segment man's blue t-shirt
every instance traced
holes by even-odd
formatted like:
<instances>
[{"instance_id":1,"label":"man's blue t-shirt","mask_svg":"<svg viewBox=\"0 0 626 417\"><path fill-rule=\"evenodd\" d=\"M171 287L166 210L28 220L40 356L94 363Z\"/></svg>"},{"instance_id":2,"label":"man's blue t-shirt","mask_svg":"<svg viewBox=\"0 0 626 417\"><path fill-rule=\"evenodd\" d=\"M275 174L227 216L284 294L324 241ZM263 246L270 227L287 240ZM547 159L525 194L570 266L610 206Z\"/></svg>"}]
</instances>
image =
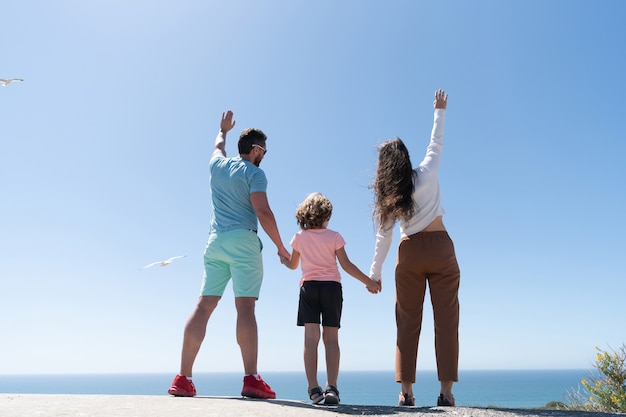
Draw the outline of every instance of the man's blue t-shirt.
<instances>
[{"instance_id":1,"label":"man's blue t-shirt","mask_svg":"<svg viewBox=\"0 0 626 417\"><path fill-rule=\"evenodd\" d=\"M211 176L210 183L212 195L213 214L211 225L211 231L224 231L236 229L258 230L258 219L250 200L250 194L254 192L267 192L267 180L263 170L241 157L228 158L224 157L216 157L210 160L209 168Z\"/></svg>"}]
</instances>

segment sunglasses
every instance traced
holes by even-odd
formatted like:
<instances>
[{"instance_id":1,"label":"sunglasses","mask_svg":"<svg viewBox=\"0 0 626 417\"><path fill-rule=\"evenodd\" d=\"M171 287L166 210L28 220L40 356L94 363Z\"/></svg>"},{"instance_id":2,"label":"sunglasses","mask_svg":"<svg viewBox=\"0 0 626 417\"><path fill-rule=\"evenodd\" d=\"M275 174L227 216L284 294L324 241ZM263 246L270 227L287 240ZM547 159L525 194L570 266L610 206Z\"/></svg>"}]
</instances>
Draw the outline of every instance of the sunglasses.
<instances>
[{"instance_id":1,"label":"sunglasses","mask_svg":"<svg viewBox=\"0 0 626 417\"><path fill-rule=\"evenodd\" d=\"M257 144L252 144L252 147L257 147L261 149L264 153L264 156L267 152L267 149Z\"/></svg>"}]
</instances>

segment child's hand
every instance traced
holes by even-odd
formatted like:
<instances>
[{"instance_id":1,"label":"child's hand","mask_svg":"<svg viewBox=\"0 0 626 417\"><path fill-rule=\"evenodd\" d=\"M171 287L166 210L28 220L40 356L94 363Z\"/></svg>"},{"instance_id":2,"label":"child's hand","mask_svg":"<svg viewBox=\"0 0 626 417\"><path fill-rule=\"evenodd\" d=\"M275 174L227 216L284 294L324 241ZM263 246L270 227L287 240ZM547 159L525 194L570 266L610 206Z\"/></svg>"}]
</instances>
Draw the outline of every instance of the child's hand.
<instances>
[{"instance_id":1,"label":"child's hand","mask_svg":"<svg viewBox=\"0 0 626 417\"><path fill-rule=\"evenodd\" d=\"M382 290L381 283L373 280L371 279L369 279L369 283L366 284L366 287L369 292L373 294L376 294Z\"/></svg>"},{"instance_id":2,"label":"child's hand","mask_svg":"<svg viewBox=\"0 0 626 417\"><path fill-rule=\"evenodd\" d=\"M281 255L279 252L279 257L282 264L288 268L293 270L297 268L299 263L300 253L294 250L291 254L287 253L287 256Z\"/></svg>"}]
</instances>

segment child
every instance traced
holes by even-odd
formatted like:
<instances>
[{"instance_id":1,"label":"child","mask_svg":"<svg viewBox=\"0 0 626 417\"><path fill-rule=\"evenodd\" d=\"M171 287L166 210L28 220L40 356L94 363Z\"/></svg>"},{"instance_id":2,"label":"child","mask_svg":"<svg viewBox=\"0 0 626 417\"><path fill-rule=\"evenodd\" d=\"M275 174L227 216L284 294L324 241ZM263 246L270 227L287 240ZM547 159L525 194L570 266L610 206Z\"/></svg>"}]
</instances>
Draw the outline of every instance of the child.
<instances>
[{"instance_id":1,"label":"child","mask_svg":"<svg viewBox=\"0 0 626 417\"><path fill-rule=\"evenodd\" d=\"M338 404L340 400L337 387L340 353L338 338L342 308L342 294L341 277L337 264L337 259L343 270L366 285L368 291L376 295L380 290L379 283L372 280L350 261L345 250L345 241L339 233L327 228L332 212L332 204L326 197L318 193L312 193L296 209L296 219L301 230L291 240L292 252L291 259L283 263L290 269L296 269L302 259L302 276L299 299L297 326L304 326L305 333L304 354L305 371L308 382L308 393L313 405L325 400L325 404ZM323 392L317 381L317 355L320 336L320 314L323 329L322 334L326 355L327 379L327 389Z\"/></svg>"}]
</instances>

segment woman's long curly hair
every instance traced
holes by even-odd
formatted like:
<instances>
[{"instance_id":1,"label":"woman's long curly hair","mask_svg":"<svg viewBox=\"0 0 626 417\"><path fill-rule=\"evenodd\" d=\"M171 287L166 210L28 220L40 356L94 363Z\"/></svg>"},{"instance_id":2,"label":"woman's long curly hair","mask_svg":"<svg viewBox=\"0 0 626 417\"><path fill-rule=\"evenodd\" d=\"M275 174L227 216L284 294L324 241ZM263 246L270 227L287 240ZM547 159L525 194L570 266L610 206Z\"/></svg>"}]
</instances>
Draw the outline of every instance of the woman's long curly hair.
<instances>
[{"instance_id":1,"label":"woman's long curly hair","mask_svg":"<svg viewBox=\"0 0 626 417\"><path fill-rule=\"evenodd\" d=\"M414 189L414 183L417 179L412 167L408 150L400 138L384 141L379 147L378 163L375 180L371 187L374 191L374 215L382 226L389 227L397 220L407 221L414 215L416 208L412 196Z\"/></svg>"}]
</instances>

